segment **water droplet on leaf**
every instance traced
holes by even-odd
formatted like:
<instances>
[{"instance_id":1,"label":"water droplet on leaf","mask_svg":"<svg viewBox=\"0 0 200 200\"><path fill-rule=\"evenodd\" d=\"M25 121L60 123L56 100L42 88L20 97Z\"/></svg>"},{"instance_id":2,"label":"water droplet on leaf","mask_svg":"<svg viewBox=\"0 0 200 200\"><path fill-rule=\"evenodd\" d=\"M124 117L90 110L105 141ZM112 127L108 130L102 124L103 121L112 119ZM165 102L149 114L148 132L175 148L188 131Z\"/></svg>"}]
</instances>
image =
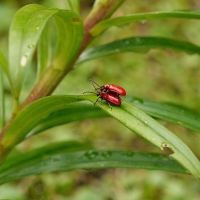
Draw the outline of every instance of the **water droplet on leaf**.
<instances>
[{"instance_id":1,"label":"water droplet on leaf","mask_svg":"<svg viewBox=\"0 0 200 200\"><path fill-rule=\"evenodd\" d=\"M27 56L25 55L23 55L20 62L20 64L23 68L26 64L27 62Z\"/></svg>"},{"instance_id":2,"label":"water droplet on leaf","mask_svg":"<svg viewBox=\"0 0 200 200\"><path fill-rule=\"evenodd\" d=\"M103 151L102 156L105 158L107 158L111 156L112 154L112 152L108 151L104 152Z\"/></svg>"},{"instance_id":3,"label":"water droplet on leaf","mask_svg":"<svg viewBox=\"0 0 200 200\"><path fill-rule=\"evenodd\" d=\"M34 45L33 44L29 44L28 47L30 49L34 47Z\"/></svg>"},{"instance_id":4,"label":"water droplet on leaf","mask_svg":"<svg viewBox=\"0 0 200 200\"><path fill-rule=\"evenodd\" d=\"M91 160L97 157L98 155L98 153L94 151L88 151L90 152L86 152L85 155L89 160Z\"/></svg>"}]
</instances>

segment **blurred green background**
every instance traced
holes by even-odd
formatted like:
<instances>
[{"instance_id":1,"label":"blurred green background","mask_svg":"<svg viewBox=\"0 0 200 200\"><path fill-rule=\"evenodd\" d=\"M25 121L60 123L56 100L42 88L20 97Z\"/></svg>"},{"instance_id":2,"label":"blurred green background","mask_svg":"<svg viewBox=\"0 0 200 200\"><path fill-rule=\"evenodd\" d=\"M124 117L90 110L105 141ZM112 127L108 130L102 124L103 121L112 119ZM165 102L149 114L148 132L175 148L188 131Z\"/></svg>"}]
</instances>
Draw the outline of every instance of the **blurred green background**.
<instances>
[{"instance_id":1,"label":"blurred green background","mask_svg":"<svg viewBox=\"0 0 200 200\"><path fill-rule=\"evenodd\" d=\"M53 94L82 94L84 91L93 90L92 86L89 81L90 78L102 85L106 83L113 83L120 85L126 89L128 95L160 102L167 102L180 104L193 109L200 113L200 108L199 104L200 96L200 59L198 55L190 55L180 52L175 52L171 50L152 50L145 54L127 53L107 57L85 63L79 66L68 74ZM42 200L48 199L65 200L63 199L78 200L152 200L156 199L167 200L200 200L200 189L199 184L194 178L187 175L179 175L165 172L129 169L107 169L105 170L80 170L63 173L53 173L29 177L0 186L0 198L25 200L36 199ZM51 129L33 137L18 145L18 150L24 152L53 142L67 140L89 140L99 149L129 149L139 151L149 151L162 153L161 151L129 130L114 119L106 118L72 123ZM200 46L200 20L172 19L166 20L148 21L136 22L121 28L114 27L110 29L93 41L92 45L104 44L117 39L135 36L156 36L173 38L191 42ZM200 2L197 0L183 0L171 1L149 0L137 1L126 0L122 6L116 11L113 17L129 14L154 11L160 11L200 9ZM40 4L49 7L56 7L66 9L67 5L65 0L20 0L0 0L0 50L7 56L8 38L8 32L11 21L14 14L18 9L27 4L34 3ZM192 150L200 159L199 134L177 125L171 123L159 121L165 126L179 136ZM25 99L35 82L36 70L36 56L35 56L23 90L21 101ZM92 6L93 0L81 0L81 16L85 19ZM12 106L11 96L8 84L6 85L5 91L6 95L7 118L9 118Z\"/></svg>"}]
</instances>

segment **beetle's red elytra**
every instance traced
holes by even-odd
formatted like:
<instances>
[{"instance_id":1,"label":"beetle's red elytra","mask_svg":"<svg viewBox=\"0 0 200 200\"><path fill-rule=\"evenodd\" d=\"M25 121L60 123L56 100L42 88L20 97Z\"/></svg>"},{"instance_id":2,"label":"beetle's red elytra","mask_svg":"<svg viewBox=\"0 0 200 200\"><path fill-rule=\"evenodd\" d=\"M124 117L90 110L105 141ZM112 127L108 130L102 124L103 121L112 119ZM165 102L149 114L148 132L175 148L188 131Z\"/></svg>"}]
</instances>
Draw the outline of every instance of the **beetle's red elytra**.
<instances>
[{"instance_id":1,"label":"beetle's red elytra","mask_svg":"<svg viewBox=\"0 0 200 200\"><path fill-rule=\"evenodd\" d=\"M121 97L120 99L119 95L126 96L126 92L125 89L117 85L113 84L105 84L104 86L100 86L95 82L92 80L90 80L92 84L95 89L96 92L92 92L88 91L83 93L92 93L97 95L98 97L94 104L94 105L99 101L97 100L101 99L101 107L102 105L102 100L105 100L109 106L112 111L112 107L111 104L116 106L120 106L122 102ZM98 87L97 89L95 86L96 84Z\"/></svg>"},{"instance_id":2,"label":"beetle's red elytra","mask_svg":"<svg viewBox=\"0 0 200 200\"><path fill-rule=\"evenodd\" d=\"M95 90L99 90L98 89L105 92L109 92L116 93L119 97L119 95L124 96L126 96L126 90L120 86L113 84L106 84L102 86L98 85L97 83L90 79L90 80L93 85L95 89ZM97 89L95 86L96 84L98 87Z\"/></svg>"}]
</instances>

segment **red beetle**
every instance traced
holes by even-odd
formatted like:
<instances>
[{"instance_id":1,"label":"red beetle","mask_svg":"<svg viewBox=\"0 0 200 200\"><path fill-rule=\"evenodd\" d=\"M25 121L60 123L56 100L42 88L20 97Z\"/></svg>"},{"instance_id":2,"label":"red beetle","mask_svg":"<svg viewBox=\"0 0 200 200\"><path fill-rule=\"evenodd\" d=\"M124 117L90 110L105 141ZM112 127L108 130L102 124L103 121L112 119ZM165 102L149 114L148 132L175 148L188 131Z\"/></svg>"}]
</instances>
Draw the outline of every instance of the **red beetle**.
<instances>
[{"instance_id":1,"label":"red beetle","mask_svg":"<svg viewBox=\"0 0 200 200\"><path fill-rule=\"evenodd\" d=\"M98 85L97 83L90 79L90 80L93 85L95 89L96 90L100 89L102 91L107 93L111 92L116 94L117 96L121 95L122 96L126 96L126 90L123 88L117 85L113 84L106 84L102 86ZM97 89L94 84L95 84L99 87Z\"/></svg>"},{"instance_id":2,"label":"red beetle","mask_svg":"<svg viewBox=\"0 0 200 200\"><path fill-rule=\"evenodd\" d=\"M102 105L102 100L106 100L106 101L110 107L112 111L112 107L111 104L118 106L122 105L121 104L121 100L120 97L115 95L111 93L108 93L100 91L97 95L98 96L99 96L95 103L94 102L94 106L100 97L101 99L101 107Z\"/></svg>"},{"instance_id":3,"label":"red beetle","mask_svg":"<svg viewBox=\"0 0 200 200\"><path fill-rule=\"evenodd\" d=\"M101 107L102 105L102 100L105 100L109 106L112 111L112 107L111 104L118 106L122 105L121 104L121 100L120 97L112 93L109 93L101 91L99 93L91 92L88 91L83 93L93 93L97 95L98 97L94 104L95 105L100 98L101 100Z\"/></svg>"}]
</instances>

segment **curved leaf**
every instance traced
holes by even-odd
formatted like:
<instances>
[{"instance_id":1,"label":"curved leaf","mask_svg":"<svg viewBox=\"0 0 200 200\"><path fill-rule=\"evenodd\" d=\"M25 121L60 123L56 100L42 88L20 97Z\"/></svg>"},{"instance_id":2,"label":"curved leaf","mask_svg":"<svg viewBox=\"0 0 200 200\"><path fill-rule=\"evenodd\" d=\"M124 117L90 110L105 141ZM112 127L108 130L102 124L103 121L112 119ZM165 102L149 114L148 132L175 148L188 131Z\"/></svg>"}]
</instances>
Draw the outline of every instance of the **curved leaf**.
<instances>
[{"instance_id":1,"label":"curved leaf","mask_svg":"<svg viewBox=\"0 0 200 200\"><path fill-rule=\"evenodd\" d=\"M128 102L124 100L121 107L114 107L111 111L108 105L101 108L104 110L123 124L128 128L144 138L162 150L165 146L169 148L174 152L169 156L177 161L199 180L200 180L200 162L186 144L182 142L179 138L160 124L137 108ZM88 96L88 100L93 102L95 101L94 97Z\"/></svg>"},{"instance_id":2,"label":"curved leaf","mask_svg":"<svg viewBox=\"0 0 200 200\"><path fill-rule=\"evenodd\" d=\"M105 105L102 106L102 109L115 118L131 130L143 137L147 140L161 149L167 147L171 149L174 153L170 156L176 160L198 179L200 178L200 163L199 161L192 152L178 137L158 123L153 119L144 113L128 102L124 100L120 108L115 106L111 111L109 106ZM34 102L21 111L9 127L2 141L2 145L6 152L15 145L23 140L26 136L41 120L46 118L53 112L57 110L67 108L70 104L75 103L81 100L88 100L94 102L96 101L96 95L82 95L80 96L53 96L44 98Z\"/></svg>"},{"instance_id":3,"label":"curved leaf","mask_svg":"<svg viewBox=\"0 0 200 200\"><path fill-rule=\"evenodd\" d=\"M50 66L52 59L52 54L53 54L52 50L53 48L51 43L52 39L51 39L53 28L55 28L54 26L52 29L52 24L51 24L48 22L45 27L44 27L42 32L40 36L40 38L38 42L37 53L37 81L39 80L48 66ZM55 40L57 39L55 38L54 38Z\"/></svg>"},{"instance_id":4,"label":"curved leaf","mask_svg":"<svg viewBox=\"0 0 200 200\"><path fill-rule=\"evenodd\" d=\"M77 63L81 63L90 60L114 54L124 52L128 52L145 53L151 49L160 48L160 49L164 49L169 48L174 50L183 51L190 54L196 54L194 53L200 54L200 47L188 42L180 41L173 39L158 37L130 37L132 38L127 38L120 40L115 41L107 44L94 47L87 50L82 53Z\"/></svg>"},{"instance_id":5,"label":"curved leaf","mask_svg":"<svg viewBox=\"0 0 200 200\"><path fill-rule=\"evenodd\" d=\"M53 127L68 123L75 121L77 121L92 118L109 117L109 115L96 107L93 105L89 105L83 102L79 102L81 103L71 104L67 107L67 108L59 110L57 110L49 115L48 117L39 122L40 123L36 125L27 136L28 137L29 137L36 134Z\"/></svg>"},{"instance_id":6,"label":"curved leaf","mask_svg":"<svg viewBox=\"0 0 200 200\"><path fill-rule=\"evenodd\" d=\"M53 16L55 20L58 34L57 38L57 45L54 56L53 61L53 66L57 69L63 70L66 65L72 60L78 49L81 43L83 35L83 27L82 23L80 19L75 13L71 11L61 10L55 8L49 9L39 5L34 5L30 4L20 9L15 15L12 22L9 34L9 63L10 71L12 72L11 76L12 86L16 99L18 98L26 73L36 47L39 38L43 29L49 18Z\"/></svg>"},{"instance_id":7,"label":"curved leaf","mask_svg":"<svg viewBox=\"0 0 200 200\"><path fill-rule=\"evenodd\" d=\"M200 114L194 111L187 108L176 105L165 103L155 102L135 97L130 97L130 96L125 99L131 103L135 106L151 116L156 118L175 123L200 133L200 123L199 125L200 118ZM109 115L100 109L93 105L89 105L83 102L79 102L81 103L72 104L68 107L64 109L58 110L50 114L47 118L43 119L36 125L26 137L29 137L36 134L53 127L76 121L92 118L110 117Z\"/></svg>"},{"instance_id":8,"label":"curved leaf","mask_svg":"<svg viewBox=\"0 0 200 200\"><path fill-rule=\"evenodd\" d=\"M57 110L66 108L71 104L78 101L83 100L77 96L49 96L51 97L46 97L36 101L32 103L23 109L17 116L13 121L11 125L8 128L2 140L2 145L4 149L5 153L5 154L10 150L17 144L24 140L24 139L27 135L41 120L46 118L53 112L57 111Z\"/></svg>"},{"instance_id":9,"label":"curved leaf","mask_svg":"<svg viewBox=\"0 0 200 200\"><path fill-rule=\"evenodd\" d=\"M85 150L90 148L89 147L88 143L84 144L67 142L61 142L63 143L53 144L45 147L30 151L30 152L18 155L18 159L14 159L17 155L10 156L6 161L0 168L0 184L10 181L22 178L27 176L57 171L68 171L78 169L89 169L96 168L94 169L117 168L134 168L156 170L161 170L179 173L189 173L184 168L174 161L170 159L167 155L158 154L154 153L149 153L129 151L103 150Z\"/></svg>"},{"instance_id":10,"label":"curved leaf","mask_svg":"<svg viewBox=\"0 0 200 200\"><path fill-rule=\"evenodd\" d=\"M167 121L175 123L188 128L192 130L196 131L200 133L200 114L196 112L185 107L173 104L167 103L162 103L150 101L135 97L127 97L126 100L133 104L135 106L153 117Z\"/></svg>"},{"instance_id":11,"label":"curved leaf","mask_svg":"<svg viewBox=\"0 0 200 200\"><path fill-rule=\"evenodd\" d=\"M103 21L99 23L91 29L90 33L94 36L96 36L98 35L108 28L112 26L123 26L135 21L154 20L172 18L176 18L195 19L200 19L200 12L199 10L187 11L183 11L179 10L181 11L160 11L145 13L130 15L114 18L108 19Z\"/></svg>"}]
</instances>

